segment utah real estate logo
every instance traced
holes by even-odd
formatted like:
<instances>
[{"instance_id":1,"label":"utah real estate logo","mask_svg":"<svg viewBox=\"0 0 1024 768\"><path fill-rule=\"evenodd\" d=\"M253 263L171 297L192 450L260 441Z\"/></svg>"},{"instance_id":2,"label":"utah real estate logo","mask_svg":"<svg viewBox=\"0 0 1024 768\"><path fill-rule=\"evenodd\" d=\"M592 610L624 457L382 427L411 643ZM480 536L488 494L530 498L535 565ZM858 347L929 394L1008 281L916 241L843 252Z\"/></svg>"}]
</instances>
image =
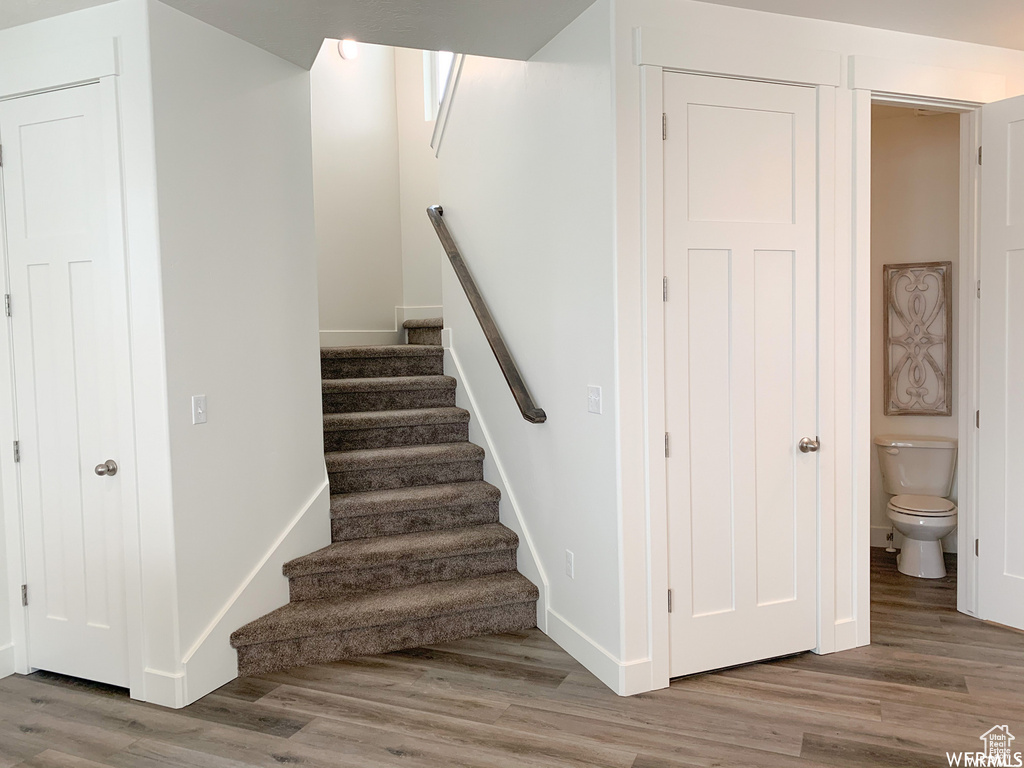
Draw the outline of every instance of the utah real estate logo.
<instances>
[{"instance_id":1,"label":"utah real estate logo","mask_svg":"<svg viewBox=\"0 0 1024 768\"><path fill-rule=\"evenodd\" d=\"M949 766L962 766L966 768L1024 768L1024 763L1021 752L1014 752L1012 742L1016 739L1010 732L1007 725L997 725L990 729L979 737L984 745L983 751L976 752L946 753Z\"/></svg>"}]
</instances>

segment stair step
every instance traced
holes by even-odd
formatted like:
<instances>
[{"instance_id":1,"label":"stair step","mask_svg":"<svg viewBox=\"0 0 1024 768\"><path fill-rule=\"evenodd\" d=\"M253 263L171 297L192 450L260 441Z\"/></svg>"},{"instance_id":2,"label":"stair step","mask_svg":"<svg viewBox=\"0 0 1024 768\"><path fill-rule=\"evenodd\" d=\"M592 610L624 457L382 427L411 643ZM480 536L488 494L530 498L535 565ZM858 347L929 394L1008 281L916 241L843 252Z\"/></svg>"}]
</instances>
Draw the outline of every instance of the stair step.
<instances>
[{"instance_id":1,"label":"stair step","mask_svg":"<svg viewBox=\"0 0 1024 768\"><path fill-rule=\"evenodd\" d=\"M341 541L369 537L445 529L496 522L499 518L500 491L494 486L482 481L410 487L334 495L331 499L331 513L332 541Z\"/></svg>"},{"instance_id":2,"label":"stair step","mask_svg":"<svg viewBox=\"0 0 1024 768\"><path fill-rule=\"evenodd\" d=\"M402 326L407 332L407 340L409 345L440 345L442 341L441 331L443 327L443 318L429 318L427 319L414 319L405 321Z\"/></svg>"},{"instance_id":3,"label":"stair step","mask_svg":"<svg viewBox=\"0 0 1024 768\"><path fill-rule=\"evenodd\" d=\"M436 375L443 375L443 348L436 345L387 345L383 346L335 347L321 348L321 370L323 379L367 378Z\"/></svg>"},{"instance_id":4,"label":"stair step","mask_svg":"<svg viewBox=\"0 0 1024 768\"><path fill-rule=\"evenodd\" d=\"M337 543L286 563L282 572L290 579L291 601L315 599L374 591L427 582L472 578L500 572L515 571L518 535L501 524L486 524L454 529L385 536Z\"/></svg>"},{"instance_id":5,"label":"stair step","mask_svg":"<svg viewBox=\"0 0 1024 768\"><path fill-rule=\"evenodd\" d=\"M483 448L467 442L328 452L325 456L332 494L390 489L405 487L482 480Z\"/></svg>"},{"instance_id":6,"label":"stair step","mask_svg":"<svg viewBox=\"0 0 1024 768\"><path fill-rule=\"evenodd\" d=\"M403 328L407 329L439 329L443 328L443 318L438 317L433 318L411 319L403 321Z\"/></svg>"},{"instance_id":7,"label":"stair step","mask_svg":"<svg viewBox=\"0 0 1024 768\"><path fill-rule=\"evenodd\" d=\"M424 376L401 376L368 378L326 379L322 382L323 413L340 413L456 406L456 381L453 377L440 375Z\"/></svg>"},{"instance_id":8,"label":"stair step","mask_svg":"<svg viewBox=\"0 0 1024 768\"><path fill-rule=\"evenodd\" d=\"M325 414L323 418L324 430L325 451L345 451L358 449L459 442L468 440L469 411L454 407L410 409Z\"/></svg>"},{"instance_id":9,"label":"stair step","mask_svg":"<svg viewBox=\"0 0 1024 768\"><path fill-rule=\"evenodd\" d=\"M301 665L326 663L356 656L382 653L493 632L508 632L535 626L538 589L516 571L475 578L429 583L353 596L290 603L244 626L232 634L231 643L239 652L239 674L254 675Z\"/></svg>"}]
</instances>

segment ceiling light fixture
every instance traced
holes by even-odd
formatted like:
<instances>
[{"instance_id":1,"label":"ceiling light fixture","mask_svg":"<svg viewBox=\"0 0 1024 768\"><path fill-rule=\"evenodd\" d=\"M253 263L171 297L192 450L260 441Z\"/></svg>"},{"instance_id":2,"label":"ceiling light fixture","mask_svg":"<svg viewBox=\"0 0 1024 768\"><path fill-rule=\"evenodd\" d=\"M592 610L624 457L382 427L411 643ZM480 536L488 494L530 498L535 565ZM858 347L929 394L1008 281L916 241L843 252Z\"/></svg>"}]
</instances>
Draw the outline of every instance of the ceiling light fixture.
<instances>
[{"instance_id":1,"label":"ceiling light fixture","mask_svg":"<svg viewBox=\"0 0 1024 768\"><path fill-rule=\"evenodd\" d=\"M359 53L358 42L352 39L339 40L338 47L339 55L346 60L353 60L357 58Z\"/></svg>"}]
</instances>

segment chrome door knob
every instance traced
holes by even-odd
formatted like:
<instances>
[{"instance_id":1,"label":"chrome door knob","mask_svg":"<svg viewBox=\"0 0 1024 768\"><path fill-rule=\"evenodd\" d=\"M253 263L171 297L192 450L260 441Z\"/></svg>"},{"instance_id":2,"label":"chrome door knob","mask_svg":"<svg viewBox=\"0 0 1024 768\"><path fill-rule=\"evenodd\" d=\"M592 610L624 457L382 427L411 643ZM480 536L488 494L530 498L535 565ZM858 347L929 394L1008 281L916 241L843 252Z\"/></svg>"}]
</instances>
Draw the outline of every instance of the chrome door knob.
<instances>
[{"instance_id":1,"label":"chrome door knob","mask_svg":"<svg viewBox=\"0 0 1024 768\"><path fill-rule=\"evenodd\" d=\"M800 451L804 453L810 453L817 452L820 447L820 443L817 438L813 439L805 437L800 440L798 446Z\"/></svg>"},{"instance_id":2,"label":"chrome door knob","mask_svg":"<svg viewBox=\"0 0 1024 768\"><path fill-rule=\"evenodd\" d=\"M114 460L107 460L107 461L95 467L95 473L99 476L113 476L117 474L118 470L118 466Z\"/></svg>"}]
</instances>

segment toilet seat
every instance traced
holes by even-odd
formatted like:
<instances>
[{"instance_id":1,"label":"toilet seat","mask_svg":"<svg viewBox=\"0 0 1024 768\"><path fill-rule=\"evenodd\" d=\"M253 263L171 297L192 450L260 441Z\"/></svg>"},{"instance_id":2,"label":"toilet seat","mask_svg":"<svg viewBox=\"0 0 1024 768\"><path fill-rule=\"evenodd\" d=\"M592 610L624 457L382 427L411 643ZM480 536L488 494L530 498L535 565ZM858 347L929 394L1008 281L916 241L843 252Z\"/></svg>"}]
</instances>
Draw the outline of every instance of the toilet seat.
<instances>
[{"instance_id":1,"label":"toilet seat","mask_svg":"<svg viewBox=\"0 0 1024 768\"><path fill-rule=\"evenodd\" d=\"M910 494L894 496L891 500L889 506L896 512L907 515L923 517L948 517L956 514L957 509L955 504L949 500L941 497Z\"/></svg>"}]
</instances>

